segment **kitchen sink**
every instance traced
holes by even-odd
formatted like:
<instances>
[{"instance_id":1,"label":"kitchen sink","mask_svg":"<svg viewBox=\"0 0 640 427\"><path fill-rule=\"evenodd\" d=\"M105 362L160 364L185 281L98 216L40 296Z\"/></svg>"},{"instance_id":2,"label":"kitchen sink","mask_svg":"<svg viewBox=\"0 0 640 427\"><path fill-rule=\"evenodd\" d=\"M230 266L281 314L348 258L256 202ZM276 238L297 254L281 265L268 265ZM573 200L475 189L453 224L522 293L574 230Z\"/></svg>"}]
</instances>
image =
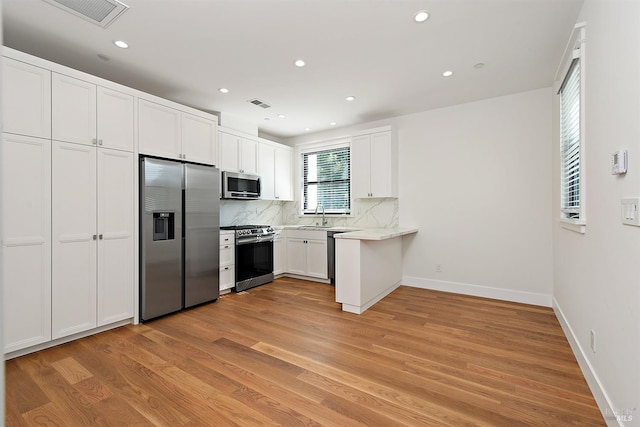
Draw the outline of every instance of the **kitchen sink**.
<instances>
[{"instance_id":1,"label":"kitchen sink","mask_svg":"<svg viewBox=\"0 0 640 427\"><path fill-rule=\"evenodd\" d=\"M299 226L298 229L324 229L331 228L334 226L328 225L309 225L307 226Z\"/></svg>"}]
</instances>

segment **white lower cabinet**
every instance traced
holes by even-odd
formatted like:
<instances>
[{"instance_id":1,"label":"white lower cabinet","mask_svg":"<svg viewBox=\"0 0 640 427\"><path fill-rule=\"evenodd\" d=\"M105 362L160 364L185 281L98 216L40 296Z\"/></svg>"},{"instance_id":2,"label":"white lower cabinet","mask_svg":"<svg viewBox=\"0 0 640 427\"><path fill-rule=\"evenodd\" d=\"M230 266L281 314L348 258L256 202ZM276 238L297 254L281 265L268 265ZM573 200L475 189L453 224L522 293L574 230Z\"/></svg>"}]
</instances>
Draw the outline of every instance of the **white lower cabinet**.
<instances>
[{"instance_id":1,"label":"white lower cabinet","mask_svg":"<svg viewBox=\"0 0 640 427\"><path fill-rule=\"evenodd\" d=\"M219 287L220 291L227 291L235 286L235 268L234 264L235 260L235 233L232 231L220 231L220 245L219 262L220 266L219 281Z\"/></svg>"},{"instance_id":2,"label":"white lower cabinet","mask_svg":"<svg viewBox=\"0 0 640 427\"><path fill-rule=\"evenodd\" d=\"M283 274L287 271L286 259L287 261L286 231L281 229L275 229L274 250L274 265L273 272L275 276Z\"/></svg>"},{"instance_id":3,"label":"white lower cabinet","mask_svg":"<svg viewBox=\"0 0 640 427\"><path fill-rule=\"evenodd\" d=\"M60 338L133 316L133 301L134 283L133 272L134 160L132 153L54 141L53 145L52 200L53 247L52 290L52 339Z\"/></svg>"},{"instance_id":4,"label":"white lower cabinet","mask_svg":"<svg viewBox=\"0 0 640 427\"><path fill-rule=\"evenodd\" d=\"M134 192L136 180L134 155L131 153L113 150L99 149L97 153L98 177L97 211L98 248L97 257L98 263L97 280L97 327L133 317L134 313L134 294L136 287L134 276L134 210L135 203Z\"/></svg>"},{"instance_id":5,"label":"white lower cabinet","mask_svg":"<svg viewBox=\"0 0 640 427\"><path fill-rule=\"evenodd\" d=\"M4 161L0 169L1 176L3 213L1 217L3 232L2 248L4 261L2 277L4 295L3 304L4 352L8 353L49 341L51 337L51 140L8 134L3 134L2 155Z\"/></svg>"},{"instance_id":6,"label":"white lower cabinet","mask_svg":"<svg viewBox=\"0 0 640 427\"><path fill-rule=\"evenodd\" d=\"M286 268L288 273L293 274L307 276L322 279L328 279L327 252L327 234L325 231L303 230L287 230L286 247L287 258L286 259Z\"/></svg>"}]
</instances>

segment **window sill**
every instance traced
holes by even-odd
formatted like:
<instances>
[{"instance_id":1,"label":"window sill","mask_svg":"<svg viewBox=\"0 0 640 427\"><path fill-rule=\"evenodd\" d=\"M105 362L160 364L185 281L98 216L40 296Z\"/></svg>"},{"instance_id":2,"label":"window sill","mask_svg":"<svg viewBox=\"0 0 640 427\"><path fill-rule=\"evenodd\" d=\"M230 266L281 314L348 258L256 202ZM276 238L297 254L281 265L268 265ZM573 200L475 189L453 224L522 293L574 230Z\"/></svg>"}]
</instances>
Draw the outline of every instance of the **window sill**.
<instances>
[{"instance_id":1,"label":"window sill","mask_svg":"<svg viewBox=\"0 0 640 427\"><path fill-rule=\"evenodd\" d=\"M560 219L560 226L565 229L578 233L582 234L586 234L586 225L584 222L580 222L572 220L564 219Z\"/></svg>"}]
</instances>

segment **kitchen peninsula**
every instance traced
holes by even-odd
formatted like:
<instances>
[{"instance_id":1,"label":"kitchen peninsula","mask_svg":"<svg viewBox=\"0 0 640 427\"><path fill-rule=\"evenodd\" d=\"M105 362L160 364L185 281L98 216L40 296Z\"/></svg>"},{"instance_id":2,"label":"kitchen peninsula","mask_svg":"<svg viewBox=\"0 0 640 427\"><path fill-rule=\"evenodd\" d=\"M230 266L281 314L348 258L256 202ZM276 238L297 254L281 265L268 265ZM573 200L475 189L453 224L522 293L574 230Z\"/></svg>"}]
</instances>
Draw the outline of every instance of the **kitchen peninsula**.
<instances>
[{"instance_id":1,"label":"kitchen peninsula","mask_svg":"<svg viewBox=\"0 0 640 427\"><path fill-rule=\"evenodd\" d=\"M342 310L357 314L361 314L398 287L402 278L402 236L418 233L418 228L383 228L381 229L368 229L338 234L335 235L336 243L336 302L342 303Z\"/></svg>"}]
</instances>

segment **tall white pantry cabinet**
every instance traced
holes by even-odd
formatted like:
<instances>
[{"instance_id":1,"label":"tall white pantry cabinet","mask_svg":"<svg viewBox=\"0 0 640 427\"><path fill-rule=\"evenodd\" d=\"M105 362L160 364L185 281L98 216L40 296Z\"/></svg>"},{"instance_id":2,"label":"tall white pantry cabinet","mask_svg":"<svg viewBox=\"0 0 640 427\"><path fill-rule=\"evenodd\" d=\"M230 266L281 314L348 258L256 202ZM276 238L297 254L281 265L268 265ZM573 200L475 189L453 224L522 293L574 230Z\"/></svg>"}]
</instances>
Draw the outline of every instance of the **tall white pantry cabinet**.
<instances>
[{"instance_id":1,"label":"tall white pantry cabinet","mask_svg":"<svg viewBox=\"0 0 640 427\"><path fill-rule=\"evenodd\" d=\"M133 96L6 57L3 61L3 109L4 113L2 183L3 187L3 220L5 263L3 280L5 291L4 318L5 354L134 317L134 225L135 213L134 100Z\"/></svg>"}]
</instances>

